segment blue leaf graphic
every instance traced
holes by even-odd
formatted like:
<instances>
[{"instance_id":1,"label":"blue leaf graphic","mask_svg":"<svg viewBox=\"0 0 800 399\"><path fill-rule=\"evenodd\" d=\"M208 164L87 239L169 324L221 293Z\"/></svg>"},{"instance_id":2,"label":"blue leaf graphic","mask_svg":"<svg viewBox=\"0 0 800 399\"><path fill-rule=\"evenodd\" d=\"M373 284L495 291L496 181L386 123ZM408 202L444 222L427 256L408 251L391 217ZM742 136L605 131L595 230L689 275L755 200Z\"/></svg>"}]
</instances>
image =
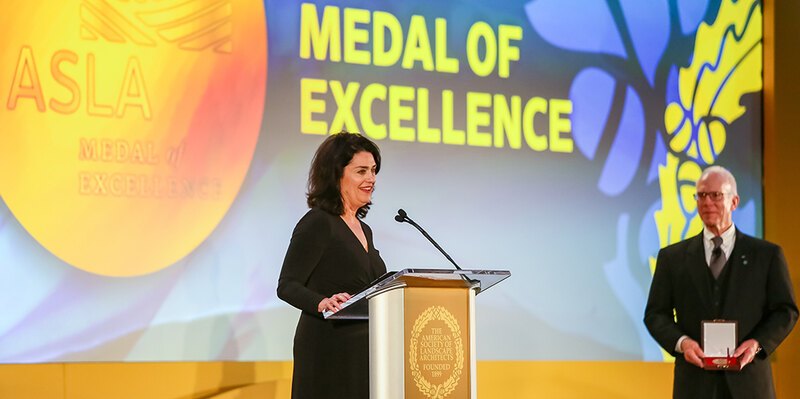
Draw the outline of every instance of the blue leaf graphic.
<instances>
[{"instance_id":1,"label":"blue leaf graphic","mask_svg":"<svg viewBox=\"0 0 800 399\"><path fill-rule=\"evenodd\" d=\"M609 153L598 183L599 190L609 196L615 196L620 194L628 187L636 173L641 158L644 141L645 127L642 103L638 95L632 88L628 87L626 91L626 98L622 116L615 139Z\"/></svg>"},{"instance_id":2,"label":"blue leaf graphic","mask_svg":"<svg viewBox=\"0 0 800 399\"><path fill-rule=\"evenodd\" d=\"M677 4L682 32L685 34L689 34L693 32L697 29L705 14L708 4L708 0L677 0Z\"/></svg>"},{"instance_id":3,"label":"blue leaf graphic","mask_svg":"<svg viewBox=\"0 0 800 399\"><path fill-rule=\"evenodd\" d=\"M743 206L739 206L733 213L733 221L737 229L741 230L744 233L750 235L756 235L756 209L754 201L750 200Z\"/></svg>"},{"instance_id":4,"label":"blue leaf graphic","mask_svg":"<svg viewBox=\"0 0 800 399\"><path fill-rule=\"evenodd\" d=\"M642 353L643 360L661 360L661 353L657 345L651 338L644 325L640 320L644 312L647 296L646 291L634 277L629 267L627 257L628 253L628 225L630 217L627 213L621 213L618 219L616 231L616 251L615 258L603 264L603 269L609 285L636 329Z\"/></svg>"},{"instance_id":5,"label":"blue leaf graphic","mask_svg":"<svg viewBox=\"0 0 800 399\"><path fill-rule=\"evenodd\" d=\"M658 129L656 132L656 140L653 153L653 156L647 178L646 183L649 184L654 181L658 178L658 169L659 165L665 165L667 157L667 149L665 144L663 140L661 132Z\"/></svg>"},{"instance_id":6,"label":"blue leaf graphic","mask_svg":"<svg viewBox=\"0 0 800 399\"><path fill-rule=\"evenodd\" d=\"M667 79L666 90L666 104L673 102L680 104L679 89L679 76L677 67L673 65L670 69Z\"/></svg>"},{"instance_id":7,"label":"blue leaf graphic","mask_svg":"<svg viewBox=\"0 0 800 399\"><path fill-rule=\"evenodd\" d=\"M552 44L566 49L596 53L606 53L622 56L626 55L618 30L611 13L605 1L599 0L533 0L525 5L526 14L533 28L546 40Z\"/></svg>"},{"instance_id":8,"label":"blue leaf graphic","mask_svg":"<svg viewBox=\"0 0 800 399\"><path fill-rule=\"evenodd\" d=\"M649 257L657 254L660 249L658 232L656 223L654 223L654 213L662 207L662 201L659 199L652 204L644 214L640 224L640 231L638 239L638 249L639 261L644 265L649 265Z\"/></svg>"},{"instance_id":9,"label":"blue leaf graphic","mask_svg":"<svg viewBox=\"0 0 800 399\"><path fill-rule=\"evenodd\" d=\"M611 106L614 92L615 80L605 71L595 68L586 68L577 75L573 81L569 96L573 104L572 122L573 126L573 138L576 145L583 155L589 159L593 160L604 129Z\"/></svg>"},{"instance_id":10,"label":"blue leaf graphic","mask_svg":"<svg viewBox=\"0 0 800 399\"><path fill-rule=\"evenodd\" d=\"M669 8L666 0L652 0L648 1L634 0L620 0L620 3L635 51L643 71L651 86L653 86L656 68L666 47L669 37Z\"/></svg>"}]
</instances>

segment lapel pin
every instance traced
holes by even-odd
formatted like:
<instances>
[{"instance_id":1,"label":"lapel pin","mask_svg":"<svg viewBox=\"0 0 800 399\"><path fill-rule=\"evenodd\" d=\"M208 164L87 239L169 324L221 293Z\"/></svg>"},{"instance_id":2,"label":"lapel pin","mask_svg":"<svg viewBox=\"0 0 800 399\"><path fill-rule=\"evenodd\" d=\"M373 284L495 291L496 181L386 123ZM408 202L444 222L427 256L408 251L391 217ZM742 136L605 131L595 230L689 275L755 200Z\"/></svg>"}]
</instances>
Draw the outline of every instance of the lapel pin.
<instances>
[{"instance_id":1,"label":"lapel pin","mask_svg":"<svg viewBox=\"0 0 800 399\"><path fill-rule=\"evenodd\" d=\"M747 265L748 264L748 260L746 259L746 255L741 255L742 263L743 265Z\"/></svg>"}]
</instances>

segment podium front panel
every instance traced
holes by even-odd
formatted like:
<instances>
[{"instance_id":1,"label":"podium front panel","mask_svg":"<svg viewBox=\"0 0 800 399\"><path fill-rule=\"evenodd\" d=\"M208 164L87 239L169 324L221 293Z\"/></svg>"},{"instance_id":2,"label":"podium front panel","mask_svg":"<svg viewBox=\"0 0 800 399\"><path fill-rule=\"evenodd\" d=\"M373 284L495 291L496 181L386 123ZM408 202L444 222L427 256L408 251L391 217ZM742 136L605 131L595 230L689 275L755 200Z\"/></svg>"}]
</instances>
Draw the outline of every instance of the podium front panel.
<instances>
[{"instance_id":1,"label":"podium front panel","mask_svg":"<svg viewBox=\"0 0 800 399\"><path fill-rule=\"evenodd\" d=\"M457 399L475 398L477 393L475 362L475 333L474 310L475 290L467 288L415 287L399 287L369 298L370 338L370 398L375 399L413 398L418 399L438 398Z\"/></svg>"},{"instance_id":2,"label":"podium front panel","mask_svg":"<svg viewBox=\"0 0 800 399\"><path fill-rule=\"evenodd\" d=\"M405 398L414 399L427 399L440 397L463 398L470 398L471 372L470 356L472 352L470 347L472 334L470 330L470 289L456 288L431 288L411 287L406 289L404 301L405 311L404 345L406 358L405 377Z\"/></svg>"}]
</instances>

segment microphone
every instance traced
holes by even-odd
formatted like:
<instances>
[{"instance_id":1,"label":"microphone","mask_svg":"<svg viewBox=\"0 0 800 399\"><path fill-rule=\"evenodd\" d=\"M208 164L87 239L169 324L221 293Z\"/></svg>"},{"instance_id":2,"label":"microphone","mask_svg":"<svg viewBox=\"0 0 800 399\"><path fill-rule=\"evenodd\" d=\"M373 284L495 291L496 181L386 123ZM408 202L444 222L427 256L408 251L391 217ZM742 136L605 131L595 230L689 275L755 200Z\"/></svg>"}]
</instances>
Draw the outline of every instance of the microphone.
<instances>
[{"instance_id":1,"label":"microphone","mask_svg":"<svg viewBox=\"0 0 800 399\"><path fill-rule=\"evenodd\" d=\"M397 222L402 223L406 221L406 219L408 219L407 214L403 209L399 209L398 212L398 213L394 218Z\"/></svg>"},{"instance_id":2,"label":"microphone","mask_svg":"<svg viewBox=\"0 0 800 399\"><path fill-rule=\"evenodd\" d=\"M403 209L399 209L395 218L397 222L401 223L405 222L410 224L420 231L450 262L454 265L457 270L463 270L439 245L426 231L415 222L407 216L407 213Z\"/></svg>"}]
</instances>

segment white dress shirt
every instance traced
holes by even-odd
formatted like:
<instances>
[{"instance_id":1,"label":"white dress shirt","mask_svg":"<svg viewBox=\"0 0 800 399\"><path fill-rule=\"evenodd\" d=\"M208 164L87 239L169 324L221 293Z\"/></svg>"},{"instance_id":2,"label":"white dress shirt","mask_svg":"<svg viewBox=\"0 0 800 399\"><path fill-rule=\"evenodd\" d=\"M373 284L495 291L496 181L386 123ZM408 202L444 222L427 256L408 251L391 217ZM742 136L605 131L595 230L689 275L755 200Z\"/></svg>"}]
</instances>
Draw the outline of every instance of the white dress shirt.
<instances>
[{"instance_id":1,"label":"white dress shirt","mask_svg":"<svg viewBox=\"0 0 800 399\"><path fill-rule=\"evenodd\" d=\"M732 223L730 227L723 232L720 236L723 240L723 241L720 247L726 257L726 260L730 258L735 242L736 235L735 234L735 225ZM711 259L714 246L712 239L716 235L711 232L704 226L703 235L703 242L705 250L705 257L706 263L710 268ZM682 354L681 346L682 342L689 336L683 334L676 343L675 351Z\"/></svg>"}]
</instances>

